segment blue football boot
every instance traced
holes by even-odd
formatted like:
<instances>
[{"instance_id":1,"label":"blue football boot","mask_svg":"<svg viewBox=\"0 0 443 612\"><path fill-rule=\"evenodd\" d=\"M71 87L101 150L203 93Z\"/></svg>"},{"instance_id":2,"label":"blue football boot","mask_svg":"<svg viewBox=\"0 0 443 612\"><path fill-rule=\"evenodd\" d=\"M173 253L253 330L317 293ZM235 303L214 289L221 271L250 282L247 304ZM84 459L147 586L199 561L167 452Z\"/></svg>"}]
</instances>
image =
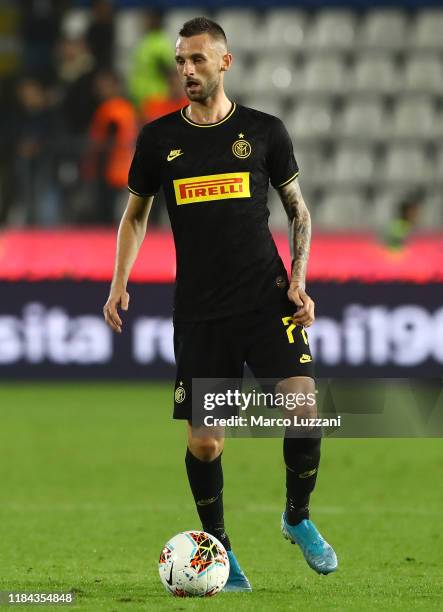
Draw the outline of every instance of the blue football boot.
<instances>
[{"instance_id":1,"label":"blue football boot","mask_svg":"<svg viewBox=\"0 0 443 612\"><path fill-rule=\"evenodd\" d=\"M338 561L335 553L333 549L323 538L312 521L307 519L302 520L301 522L294 526L289 525L286 520L286 514L282 513L281 528L283 536L294 544L298 544L309 566L318 573L325 575L335 571L338 565Z\"/></svg>"},{"instance_id":2,"label":"blue football boot","mask_svg":"<svg viewBox=\"0 0 443 612\"><path fill-rule=\"evenodd\" d=\"M247 578L243 572L233 552L231 551L227 551L228 556L230 564L230 570L228 579L225 586L223 590L225 592L251 592L252 590L251 586Z\"/></svg>"}]
</instances>

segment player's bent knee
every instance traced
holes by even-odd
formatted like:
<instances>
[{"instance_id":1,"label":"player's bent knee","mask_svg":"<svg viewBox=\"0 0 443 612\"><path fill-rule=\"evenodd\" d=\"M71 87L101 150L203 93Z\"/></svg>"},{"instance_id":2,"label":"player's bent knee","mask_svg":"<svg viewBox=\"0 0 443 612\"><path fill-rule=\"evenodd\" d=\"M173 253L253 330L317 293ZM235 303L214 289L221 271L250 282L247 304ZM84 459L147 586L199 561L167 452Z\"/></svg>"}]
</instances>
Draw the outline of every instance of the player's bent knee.
<instances>
[{"instance_id":1,"label":"player's bent knee","mask_svg":"<svg viewBox=\"0 0 443 612\"><path fill-rule=\"evenodd\" d=\"M281 394L285 397L285 405L283 412L290 415L296 414L300 418L315 418L317 415L317 410L315 386L315 382L312 378L299 376L284 379L278 382L275 389L276 393Z\"/></svg>"},{"instance_id":2,"label":"player's bent knee","mask_svg":"<svg viewBox=\"0 0 443 612\"><path fill-rule=\"evenodd\" d=\"M189 439L188 444L189 449L195 457L202 461L208 462L217 458L223 450L223 440L212 437L193 437Z\"/></svg>"}]
</instances>

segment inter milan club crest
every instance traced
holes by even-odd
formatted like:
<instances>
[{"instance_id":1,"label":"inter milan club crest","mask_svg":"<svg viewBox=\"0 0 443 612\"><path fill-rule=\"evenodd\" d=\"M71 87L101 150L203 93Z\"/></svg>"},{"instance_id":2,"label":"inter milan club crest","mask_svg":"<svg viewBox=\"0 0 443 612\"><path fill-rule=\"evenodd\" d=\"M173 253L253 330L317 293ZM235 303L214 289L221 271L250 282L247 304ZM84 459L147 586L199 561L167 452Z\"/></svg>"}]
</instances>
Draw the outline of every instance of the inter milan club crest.
<instances>
[{"instance_id":1,"label":"inter milan club crest","mask_svg":"<svg viewBox=\"0 0 443 612\"><path fill-rule=\"evenodd\" d=\"M251 153L251 146L248 141L244 139L244 135L242 133L238 134L239 140L237 140L233 143L232 148L233 154L237 157L242 159L248 157Z\"/></svg>"},{"instance_id":2,"label":"inter milan club crest","mask_svg":"<svg viewBox=\"0 0 443 612\"><path fill-rule=\"evenodd\" d=\"M186 394L184 387L182 386L183 382L180 382L180 386L177 387L175 391L175 399L176 403L181 403L185 400Z\"/></svg>"}]
</instances>

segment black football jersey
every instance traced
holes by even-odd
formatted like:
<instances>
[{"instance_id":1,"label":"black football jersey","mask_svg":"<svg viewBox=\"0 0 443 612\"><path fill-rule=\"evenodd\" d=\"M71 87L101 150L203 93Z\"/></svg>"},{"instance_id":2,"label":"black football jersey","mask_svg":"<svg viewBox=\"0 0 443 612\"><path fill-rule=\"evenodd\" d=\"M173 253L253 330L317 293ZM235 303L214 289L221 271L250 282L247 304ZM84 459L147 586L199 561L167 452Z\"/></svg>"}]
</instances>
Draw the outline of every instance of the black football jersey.
<instances>
[{"instance_id":1,"label":"black football jersey","mask_svg":"<svg viewBox=\"0 0 443 612\"><path fill-rule=\"evenodd\" d=\"M162 117L144 126L139 135L129 175L129 191L142 196L154 195L163 187L175 242L177 263L174 318L185 320L204 320L220 318L247 311L280 300L286 274L268 226L267 194L269 182L276 188L283 186L299 175L290 138L281 120L265 113L233 103L229 114L217 123L205 125L195 123L186 116L185 109Z\"/></svg>"}]
</instances>

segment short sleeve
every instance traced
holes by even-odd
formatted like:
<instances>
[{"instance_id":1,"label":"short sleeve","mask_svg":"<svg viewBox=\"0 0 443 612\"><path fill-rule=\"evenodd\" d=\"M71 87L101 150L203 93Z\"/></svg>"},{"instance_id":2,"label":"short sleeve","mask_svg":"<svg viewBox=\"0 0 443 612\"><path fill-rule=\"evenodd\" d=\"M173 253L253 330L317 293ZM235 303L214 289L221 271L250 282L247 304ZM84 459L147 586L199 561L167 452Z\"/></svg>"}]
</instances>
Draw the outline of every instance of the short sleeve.
<instances>
[{"instance_id":1,"label":"short sleeve","mask_svg":"<svg viewBox=\"0 0 443 612\"><path fill-rule=\"evenodd\" d=\"M267 161L270 181L274 188L282 187L298 176L299 172L298 165L294 156L293 148L291 139L282 121L277 118L271 126L269 136Z\"/></svg>"},{"instance_id":2,"label":"short sleeve","mask_svg":"<svg viewBox=\"0 0 443 612\"><path fill-rule=\"evenodd\" d=\"M136 147L129 171L128 184L128 190L136 195L145 197L153 195L157 193L161 184L161 179L160 164L157 145L149 124L141 130L137 139Z\"/></svg>"}]
</instances>

